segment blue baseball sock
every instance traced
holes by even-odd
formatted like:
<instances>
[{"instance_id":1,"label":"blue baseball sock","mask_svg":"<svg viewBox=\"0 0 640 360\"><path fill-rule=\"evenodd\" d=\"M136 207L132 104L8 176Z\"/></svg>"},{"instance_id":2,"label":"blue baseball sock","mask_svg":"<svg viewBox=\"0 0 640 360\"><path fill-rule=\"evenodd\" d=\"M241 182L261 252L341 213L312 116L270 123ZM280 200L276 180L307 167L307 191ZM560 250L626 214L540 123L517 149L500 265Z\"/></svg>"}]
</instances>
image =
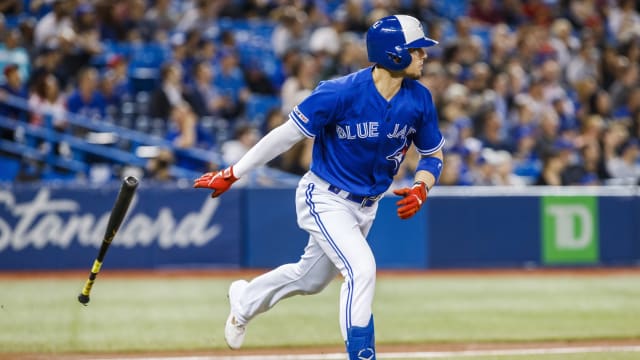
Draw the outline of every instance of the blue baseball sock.
<instances>
[{"instance_id":1,"label":"blue baseball sock","mask_svg":"<svg viewBox=\"0 0 640 360\"><path fill-rule=\"evenodd\" d=\"M373 314L370 319L369 324L365 327L352 327L348 328L347 333L346 349L349 356L349 360L376 360L375 349L375 342L374 325Z\"/></svg>"}]
</instances>

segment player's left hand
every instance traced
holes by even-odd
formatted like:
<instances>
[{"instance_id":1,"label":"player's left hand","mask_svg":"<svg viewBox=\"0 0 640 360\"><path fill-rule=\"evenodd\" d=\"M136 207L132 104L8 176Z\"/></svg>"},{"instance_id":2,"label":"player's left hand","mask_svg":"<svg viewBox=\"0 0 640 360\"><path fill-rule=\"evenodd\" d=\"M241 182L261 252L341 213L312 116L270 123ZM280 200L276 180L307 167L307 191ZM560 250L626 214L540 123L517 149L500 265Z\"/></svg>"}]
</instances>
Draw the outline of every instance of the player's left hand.
<instances>
[{"instance_id":1,"label":"player's left hand","mask_svg":"<svg viewBox=\"0 0 640 360\"><path fill-rule=\"evenodd\" d=\"M398 215L401 219L407 219L413 216L421 207L427 198L426 184L423 182L417 182L410 188L403 188L392 191L397 195L404 197L395 204L399 207L397 211Z\"/></svg>"},{"instance_id":2,"label":"player's left hand","mask_svg":"<svg viewBox=\"0 0 640 360\"><path fill-rule=\"evenodd\" d=\"M230 188L233 183L238 180L233 173L233 167L229 167L221 171L211 172L206 173L194 181L193 188L209 188L215 191L210 196L214 198L219 196Z\"/></svg>"}]
</instances>

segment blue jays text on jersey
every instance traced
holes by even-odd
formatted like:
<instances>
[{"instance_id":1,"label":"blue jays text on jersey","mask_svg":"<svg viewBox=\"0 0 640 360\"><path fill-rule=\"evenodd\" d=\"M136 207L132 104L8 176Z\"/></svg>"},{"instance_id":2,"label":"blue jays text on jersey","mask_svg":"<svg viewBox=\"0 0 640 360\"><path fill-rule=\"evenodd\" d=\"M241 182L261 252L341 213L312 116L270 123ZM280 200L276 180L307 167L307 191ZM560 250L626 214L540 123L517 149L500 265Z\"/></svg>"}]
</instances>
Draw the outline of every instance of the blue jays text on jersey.
<instances>
[{"instance_id":1,"label":"blue jays text on jersey","mask_svg":"<svg viewBox=\"0 0 640 360\"><path fill-rule=\"evenodd\" d=\"M387 191L409 147L413 143L420 154L429 155L441 149L444 144L444 139L438 128L437 113L429 90L416 80L404 79L398 93L389 101L383 98L375 86L372 76L372 66L349 75L320 83L313 93L292 110L289 116L306 136L315 138L311 166L311 171L328 182L346 191L363 196L375 196Z\"/></svg>"}]
</instances>

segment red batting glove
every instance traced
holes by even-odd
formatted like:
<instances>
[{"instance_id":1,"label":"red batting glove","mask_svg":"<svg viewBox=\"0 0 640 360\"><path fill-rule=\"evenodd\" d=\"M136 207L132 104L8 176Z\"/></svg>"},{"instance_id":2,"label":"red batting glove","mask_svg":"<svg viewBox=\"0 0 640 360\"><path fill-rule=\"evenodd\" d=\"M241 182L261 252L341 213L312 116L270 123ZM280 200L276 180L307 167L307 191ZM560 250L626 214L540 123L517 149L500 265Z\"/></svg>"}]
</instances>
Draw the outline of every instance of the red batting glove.
<instances>
[{"instance_id":1,"label":"red batting glove","mask_svg":"<svg viewBox=\"0 0 640 360\"><path fill-rule=\"evenodd\" d=\"M209 172L204 174L200 177L194 181L193 188L207 188L215 190L211 195L212 198L216 198L229 189L234 182L238 180L233 173L233 167L229 167L221 171L213 172Z\"/></svg>"},{"instance_id":2,"label":"red batting glove","mask_svg":"<svg viewBox=\"0 0 640 360\"><path fill-rule=\"evenodd\" d=\"M397 211L398 215L401 219L407 219L413 216L420 208L427 198L426 184L423 182L417 182L410 188L404 188L393 191L396 195L404 197L395 204L399 207Z\"/></svg>"}]
</instances>

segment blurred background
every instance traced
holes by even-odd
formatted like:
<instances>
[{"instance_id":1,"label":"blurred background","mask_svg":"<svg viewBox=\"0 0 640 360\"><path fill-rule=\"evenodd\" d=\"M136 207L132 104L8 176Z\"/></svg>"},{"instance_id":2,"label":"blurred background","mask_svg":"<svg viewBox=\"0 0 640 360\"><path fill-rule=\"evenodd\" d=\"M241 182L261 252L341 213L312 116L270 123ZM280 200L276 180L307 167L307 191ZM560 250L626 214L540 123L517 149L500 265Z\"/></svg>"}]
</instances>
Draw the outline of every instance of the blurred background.
<instances>
[{"instance_id":1,"label":"blurred background","mask_svg":"<svg viewBox=\"0 0 640 360\"><path fill-rule=\"evenodd\" d=\"M148 268L174 266L267 267L297 258L307 239L294 225L293 188L310 163L310 142L302 142L246 178L227 197L208 201L208 193L189 189L195 176L235 163L264 134L287 119L289 111L320 82L368 66L363 34L374 20L390 14L407 13L421 20L428 35L441 43L429 49L421 82L431 90L438 110L441 129L446 138L444 170L426 208L415 221L401 222L395 218L393 198L382 199L379 219L370 238L382 268L636 264L640 256L640 195L640 3L633 0L215 0L2 0L0 8L0 269L84 268L98 245L121 178L134 174L143 182L129 217L115 243L114 266ZM409 151L392 187L412 183L418 153ZM398 237L408 239L398 248Z\"/></svg>"},{"instance_id":2,"label":"blurred background","mask_svg":"<svg viewBox=\"0 0 640 360\"><path fill-rule=\"evenodd\" d=\"M494 342L540 347L544 344L638 344L640 333L639 304L640 224L640 1L627 0L0 0L0 329L0 358L84 358L128 352L127 358L160 351L201 355L226 349L222 330L228 307L225 294L232 277L247 277L300 258L309 236L295 225L295 185L310 163L310 143L304 141L241 180L221 198L211 199L208 191L190 188L194 178L235 162L268 131L286 120L290 110L320 82L369 66L363 35L374 20L390 14L407 13L421 20L428 35L441 43L429 49L421 81L432 91L446 143L443 174L422 210L407 222L398 219L392 193L380 200L377 218L368 237L381 273L376 289L376 335L381 346L445 344L473 350ZM321 295L292 299L255 321L245 344L249 349L326 347L343 351L337 325L338 278ZM102 240L122 179L129 174L140 178L140 186L106 256L88 308L75 301ZM627 354L566 354L526 359L637 359L637 346ZM409 151L391 189L411 184L418 152Z\"/></svg>"}]
</instances>

